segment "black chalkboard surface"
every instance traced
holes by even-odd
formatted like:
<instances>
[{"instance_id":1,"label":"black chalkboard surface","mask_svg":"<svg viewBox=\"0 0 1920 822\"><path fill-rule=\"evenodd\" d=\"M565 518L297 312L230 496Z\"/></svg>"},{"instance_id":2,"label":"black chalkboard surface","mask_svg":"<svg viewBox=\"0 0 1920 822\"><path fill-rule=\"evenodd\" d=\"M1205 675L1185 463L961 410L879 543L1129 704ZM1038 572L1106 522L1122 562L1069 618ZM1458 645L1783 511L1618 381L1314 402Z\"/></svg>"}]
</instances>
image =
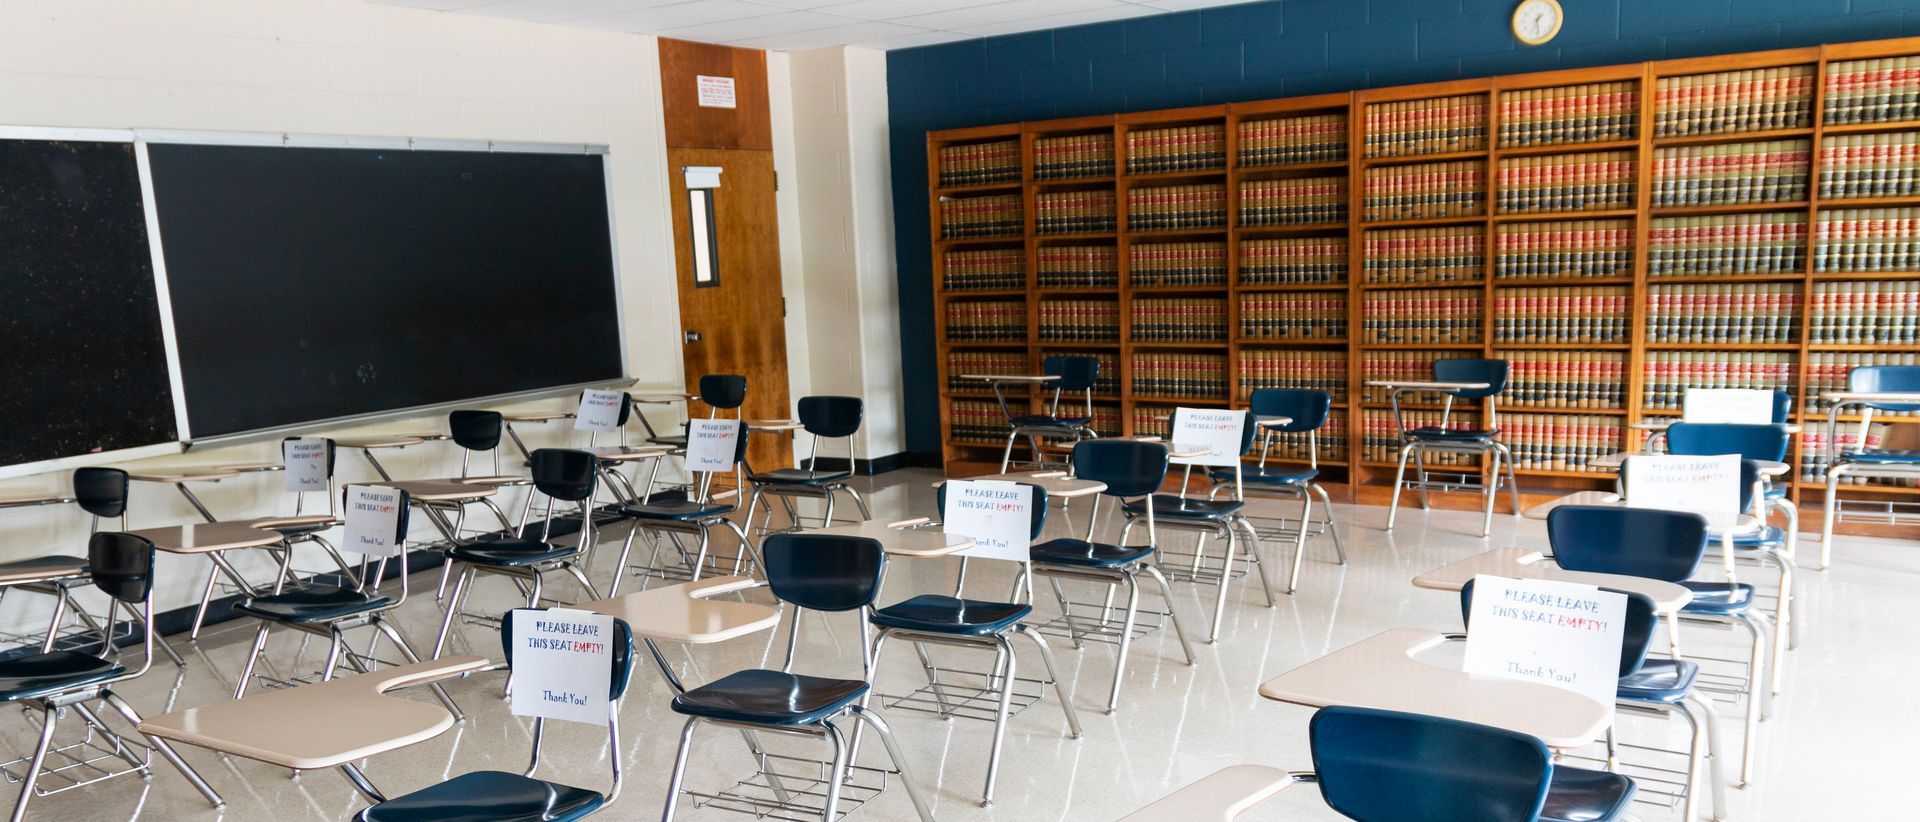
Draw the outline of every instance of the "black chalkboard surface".
<instances>
[{"instance_id":1,"label":"black chalkboard surface","mask_svg":"<svg viewBox=\"0 0 1920 822\"><path fill-rule=\"evenodd\" d=\"M170 442L178 438L135 154L131 143L2 139L0 143L0 465L13 465Z\"/></svg>"},{"instance_id":2,"label":"black chalkboard surface","mask_svg":"<svg viewBox=\"0 0 1920 822\"><path fill-rule=\"evenodd\" d=\"M151 144L150 163L192 439L198 439L623 377L623 369L603 157L598 155Z\"/></svg>"}]
</instances>

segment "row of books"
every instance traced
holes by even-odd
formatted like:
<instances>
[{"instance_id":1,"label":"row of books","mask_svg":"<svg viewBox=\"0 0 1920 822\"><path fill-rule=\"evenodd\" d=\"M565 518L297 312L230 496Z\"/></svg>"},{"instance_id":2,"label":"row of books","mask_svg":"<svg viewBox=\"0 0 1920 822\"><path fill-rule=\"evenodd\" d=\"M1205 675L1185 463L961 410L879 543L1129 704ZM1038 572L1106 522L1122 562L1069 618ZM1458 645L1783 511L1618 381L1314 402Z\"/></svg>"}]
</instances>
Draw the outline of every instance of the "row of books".
<instances>
[{"instance_id":1,"label":"row of books","mask_svg":"<svg viewBox=\"0 0 1920 822\"><path fill-rule=\"evenodd\" d=\"M1814 268L1816 272L1920 271L1920 208L1874 208L1821 211L1815 226Z\"/></svg>"},{"instance_id":2,"label":"row of books","mask_svg":"<svg viewBox=\"0 0 1920 822\"><path fill-rule=\"evenodd\" d=\"M1757 142L1660 148L1654 151L1653 206L1676 207L1767 202L1788 202L1806 199L1811 143L1806 138Z\"/></svg>"},{"instance_id":3,"label":"row of books","mask_svg":"<svg viewBox=\"0 0 1920 822\"><path fill-rule=\"evenodd\" d=\"M1042 192L1035 195L1035 231L1042 234L1053 233L1109 232L1116 228L1116 197L1113 191L1106 189L1079 191Z\"/></svg>"},{"instance_id":4,"label":"row of books","mask_svg":"<svg viewBox=\"0 0 1920 822\"><path fill-rule=\"evenodd\" d=\"M1120 392L1121 371L1117 356L1113 353L1080 351L1054 350L1044 350L1040 352L1041 361L1053 356L1092 357L1098 360L1099 368L1093 389L1096 395L1117 396ZM1046 390L1045 394L1051 397L1051 390ZM1073 396L1064 393L1062 397Z\"/></svg>"},{"instance_id":5,"label":"row of books","mask_svg":"<svg viewBox=\"0 0 1920 822\"><path fill-rule=\"evenodd\" d=\"M1388 157L1476 150L1485 148L1487 128L1487 97L1483 93L1449 97L1367 104L1365 114L1365 155L1369 157Z\"/></svg>"},{"instance_id":6,"label":"row of books","mask_svg":"<svg viewBox=\"0 0 1920 822\"><path fill-rule=\"evenodd\" d=\"M1486 194L1485 165L1480 160L1399 165L1369 168L1366 172L1363 219L1370 221L1428 219L1476 215L1484 213Z\"/></svg>"},{"instance_id":7,"label":"row of books","mask_svg":"<svg viewBox=\"0 0 1920 822\"><path fill-rule=\"evenodd\" d=\"M1106 342L1119 340L1119 306L1116 300L1042 300L1039 304L1039 339L1058 342Z\"/></svg>"},{"instance_id":8,"label":"row of books","mask_svg":"<svg viewBox=\"0 0 1920 822\"><path fill-rule=\"evenodd\" d=\"M956 441L998 444L1004 442L1011 428L1006 415L996 401L967 400L955 399L949 403L949 438Z\"/></svg>"},{"instance_id":9,"label":"row of books","mask_svg":"<svg viewBox=\"0 0 1920 822\"><path fill-rule=\"evenodd\" d=\"M1639 103L1638 84L1632 80L1502 92L1499 99L1500 145L1508 147L1623 140L1635 137Z\"/></svg>"},{"instance_id":10,"label":"row of books","mask_svg":"<svg viewBox=\"0 0 1920 822\"><path fill-rule=\"evenodd\" d=\"M1177 409L1173 405L1141 405L1135 404L1132 414L1132 433L1136 436L1150 436L1167 437L1171 429L1171 417Z\"/></svg>"},{"instance_id":11,"label":"row of books","mask_svg":"<svg viewBox=\"0 0 1920 822\"><path fill-rule=\"evenodd\" d=\"M1495 278L1505 280L1628 277L1632 275L1634 227L1630 219L1608 219L1543 222L1508 223L1499 226Z\"/></svg>"},{"instance_id":12,"label":"row of books","mask_svg":"<svg viewBox=\"0 0 1920 822\"><path fill-rule=\"evenodd\" d=\"M1022 301L955 300L948 303L946 309L947 339L951 341L1013 341L1026 340L1028 331L1026 303Z\"/></svg>"},{"instance_id":13,"label":"row of books","mask_svg":"<svg viewBox=\"0 0 1920 822\"><path fill-rule=\"evenodd\" d=\"M1479 352L1454 350L1412 351L1406 350L1362 351L1361 361L1362 399L1369 403L1387 403L1390 398L1387 389L1364 384L1375 381L1416 381L1433 379L1432 362L1442 359L1471 358L1480 356Z\"/></svg>"},{"instance_id":14,"label":"row of books","mask_svg":"<svg viewBox=\"0 0 1920 822\"><path fill-rule=\"evenodd\" d=\"M1802 65L1660 78L1656 81L1655 106L1655 136L1663 137L1804 128L1811 125L1814 67Z\"/></svg>"},{"instance_id":15,"label":"row of books","mask_svg":"<svg viewBox=\"0 0 1920 822\"><path fill-rule=\"evenodd\" d=\"M957 391L990 391L992 387L978 380L963 379L962 375L1023 375L1035 373L1026 353L1017 351L948 351L947 358L948 388Z\"/></svg>"},{"instance_id":16,"label":"row of books","mask_svg":"<svg viewBox=\"0 0 1920 822\"><path fill-rule=\"evenodd\" d=\"M1240 334L1245 338L1268 340L1318 340L1341 339L1347 337L1348 307L1346 292L1285 292L1281 293L1250 293L1240 295Z\"/></svg>"},{"instance_id":17,"label":"row of books","mask_svg":"<svg viewBox=\"0 0 1920 822\"><path fill-rule=\"evenodd\" d=\"M1342 161L1347 158L1347 118L1344 113L1243 120L1238 125L1238 162L1242 167Z\"/></svg>"},{"instance_id":18,"label":"row of books","mask_svg":"<svg viewBox=\"0 0 1920 822\"><path fill-rule=\"evenodd\" d=\"M1344 221L1347 216L1348 186L1345 176L1320 177L1246 181L1241 184L1239 221L1242 226L1305 225Z\"/></svg>"},{"instance_id":19,"label":"row of books","mask_svg":"<svg viewBox=\"0 0 1920 822\"><path fill-rule=\"evenodd\" d=\"M1494 301L1494 336L1496 343L1617 344L1629 342L1632 295L1627 287L1584 286L1580 287L1514 288L1496 290Z\"/></svg>"},{"instance_id":20,"label":"row of books","mask_svg":"<svg viewBox=\"0 0 1920 822\"><path fill-rule=\"evenodd\" d=\"M1478 281L1483 278L1485 245L1484 228L1477 226L1368 230L1364 238L1363 282L1369 284Z\"/></svg>"},{"instance_id":21,"label":"row of books","mask_svg":"<svg viewBox=\"0 0 1920 822\"><path fill-rule=\"evenodd\" d=\"M1749 283L1745 284L1659 285L1649 287L1647 309L1647 342L1654 344L1775 344L1792 342L1795 318L1800 308L1800 296L1797 285L1789 283Z\"/></svg>"},{"instance_id":22,"label":"row of books","mask_svg":"<svg viewBox=\"0 0 1920 822\"><path fill-rule=\"evenodd\" d=\"M1225 126L1221 123L1128 131L1126 137L1126 171L1135 174L1225 168L1227 155Z\"/></svg>"},{"instance_id":23,"label":"row of books","mask_svg":"<svg viewBox=\"0 0 1920 822\"><path fill-rule=\"evenodd\" d=\"M1018 237L1025 231L1021 197L1017 195L993 195L974 197L941 197L941 237L948 239L1007 236Z\"/></svg>"},{"instance_id":24,"label":"row of books","mask_svg":"<svg viewBox=\"0 0 1920 822\"><path fill-rule=\"evenodd\" d=\"M1822 140L1820 154L1819 197L1824 198L1893 197L1910 196L1920 191L1920 132L1901 132L1828 136Z\"/></svg>"},{"instance_id":25,"label":"row of books","mask_svg":"<svg viewBox=\"0 0 1920 822\"><path fill-rule=\"evenodd\" d=\"M1343 461L1347 458L1348 425L1346 411L1332 408L1324 425L1315 433L1312 445L1307 432L1273 434L1270 440L1263 436L1256 439L1251 457L1257 460L1264 449L1270 468L1275 460L1309 461L1317 458L1322 464Z\"/></svg>"},{"instance_id":26,"label":"row of books","mask_svg":"<svg viewBox=\"0 0 1920 822\"><path fill-rule=\"evenodd\" d=\"M1641 407L1652 410L1681 410L1687 388L1773 389L1789 387L1794 379L1793 354L1763 352L1647 351L1643 362Z\"/></svg>"},{"instance_id":27,"label":"row of books","mask_svg":"<svg viewBox=\"0 0 1920 822\"><path fill-rule=\"evenodd\" d=\"M1796 213L1756 213L1654 218L1648 226L1648 265L1650 277L1666 277L1795 273L1804 270L1807 234L1807 216Z\"/></svg>"},{"instance_id":28,"label":"row of books","mask_svg":"<svg viewBox=\"0 0 1920 822\"><path fill-rule=\"evenodd\" d=\"M1034 175L1038 180L1089 177L1106 177L1114 175L1115 161L1113 136L1109 133L1037 138L1034 144Z\"/></svg>"},{"instance_id":29,"label":"row of books","mask_svg":"<svg viewBox=\"0 0 1920 822\"><path fill-rule=\"evenodd\" d=\"M943 254L943 287L948 291L977 290L1020 289L1025 288L1025 251L1019 248L978 250L950 250Z\"/></svg>"},{"instance_id":30,"label":"row of books","mask_svg":"<svg viewBox=\"0 0 1920 822\"><path fill-rule=\"evenodd\" d=\"M1920 56L1895 57L1829 62L1826 68L1823 120L1829 124L1841 124L1896 121L1920 119Z\"/></svg>"},{"instance_id":31,"label":"row of books","mask_svg":"<svg viewBox=\"0 0 1920 822\"><path fill-rule=\"evenodd\" d=\"M1577 154L1506 157L1498 163L1498 207L1501 213L1528 213L1562 211L1607 210L1633 208L1635 159L1631 150Z\"/></svg>"},{"instance_id":32,"label":"row of books","mask_svg":"<svg viewBox=\"0 0 1920 822\"><path fill-rule=\"evenodd\" d=\"M1391 464L1396 462L1401 444L1400 430L1390 409L1366 409L1362 416L1362 460ZM1424 461L1429 470L1436 468L1462 468L1478 465L1476 455L1445 452L1431 452L1425 455ZM1400 421L1409 429L1443 426L1443 414L1440 410L1418 409L1403 409ZM1479 429L1479 413L1457 409L1444 418L1444 427L1450 430L1466 431ZM1410 482L1416 479L1414 462L1410 459L1407 465L1406 478Z\"/></svg>"},{"instance_id":33,"label":"row of books","mask_svg":"<svg viewBox=\"0 0 1920 822\"><path fill-rule=\"evenodd\" d=\"M1130 281L1134 286L1226 285L1228 276L1228 253L1225 241L1140 243L1129 246Z\"/></svg>"},{"instance_id":34,"label":"row of books","mask_svg":"<svg viewBox=\"0 0 1920 822\"><path fill-rule=\"evenodd\" d=\"M1006 140L995 142L945 146L938 149L939 186L977 185L1020 181L1021 177L1020 145L1018 140Z\"/></svg>"},{"instance_id":35,"label":"row of books","mask_svg":"<svg viewBox=\"0 0 1920 822\"><path fill-rule=\"evenodd\" d=\"M1484 295L1479 289L1421 289L1415 290L1368 292L1362 306L1362 342L1375 344L1469 344L1482 342Z\"/></svg>"},{"instance_id":36,"label":"row of books","mask_svg":"<svg viewBox=\"0 0 1920 822\"><path fill-rule=\"evenodd\" d=\"M1626 388L1626 357L1624 352L1519 350L1498 352L1496 356L1509 362L1509 384L1500 399L1504 403L1527 407L1579 409L1619 409L1624 407Z\"/></svg>"},{"instance_id":37,"label":"row of books","mask_svg":"<svg viewBox=\"0 0 1920 822\"><path fill-rule=\"evenodd\" d=\"M1920 281L1856 281L1852 282L1815 282L1808 305L1809 313L1808 342L1815 344L1861 345L1868 344L1913 344L1920 341Z\"/></svg>"},{"instance_id":38,"label":"row of books","mask_svg":"<svg viewBox=\"0 0 1920 822\"><path fill-rule=\"evenodd\" d=\"M1611 473L1616 469L1591 466L1592 459L1622 452L1624 445L1625 419L1614 416L1581 415L1513 414L1502 416L1500 441L1508 446L1515 471L1561 471Z\"/></svg>"},{"instance_id":39,"label":"row of books","mask_svg":"<svg viewBox=\"0 0 1920 822\"><path fill-rule=\"evenodd\" d=\"M1804 406L1810 415L1817 415L1823 418L1828 409L1828 403L1821 397L1824 393L1849 390L1848 375L1853 368L1865 366L1892 365L1911 366L1920 365L1920 354L1885 352L1810 352L1804 368L1805 386ZM1916 412L1896 412L1880 411L1875 416L1913 416Z\"/></svg>"},{"instance_id":40,"label":"row of books","mask_svg":"<svg viewBox=\"0 0 1920 822\"><path fill-rule=\"evenodd\" d=\"M1093 288L1118 287L1118 253L1113 245L1087 245L1055 246L1043 245L1036 248L1037 280L1040 288Z\"/></svg>"},{"instance_id":41,"label":"row of books","mask_svg":"<svg viewBox=\"0 0 1920 822\"><path fill-rule=\"evenodd\" d=\"M1240 247L1240 282L1246 285L1307 284L1337 284L1346 282L1348 246L1345 236L1242 240Z\"/></svg>"},{"instance_id":42,"label":"row of books","mask_svg":"<svg viewBox=\"0 0 1920 822\"><path fill-rule=\"evenodd\" d=\"M1219 355L1155 352L1137 352L1131 358L1131 381L1134 394L1153 396L1211 398L1223 399L1227 396L1229 377L1226 357Z\"/></svg>"},{"instance_id":43,"label":"row of books","mask_svg":"<svg viewBox=\"0 0 1920 822\"><path fill-rule=\"evenodd\" d=\"M1185 298L1134 299L1130 308L1131 331L1133 340L1147 340L1161 342L1214 342L1227 340L1228 306L1225 299Z\"/></svg>"},{"instance_id":44,"label":"row of books","mask_svg":"<svg viewBox=\"0 0 1920 822\"><path fill-rule=\"evenodd\" d=\"M1227 217L1227 190L1225 184L1188 185L1132 188L1127 192L1128 226L1130 230L1170 230L1225 227Z\"/></svg>"},{"instance_id":45,"label":"row of books","mask_svg":"<svg viewBox=\"0 0 1920 822\"><path fill-rule=\"evenodd\" d=\"M1275 388L1319 390L1328 392L1335 403L1345 402L1347 390L1347 353L1341 350L1301 349L1241 348L1238 357L1239 400L1245 402L1254 390Z\"/></svg>"}]
</instances>

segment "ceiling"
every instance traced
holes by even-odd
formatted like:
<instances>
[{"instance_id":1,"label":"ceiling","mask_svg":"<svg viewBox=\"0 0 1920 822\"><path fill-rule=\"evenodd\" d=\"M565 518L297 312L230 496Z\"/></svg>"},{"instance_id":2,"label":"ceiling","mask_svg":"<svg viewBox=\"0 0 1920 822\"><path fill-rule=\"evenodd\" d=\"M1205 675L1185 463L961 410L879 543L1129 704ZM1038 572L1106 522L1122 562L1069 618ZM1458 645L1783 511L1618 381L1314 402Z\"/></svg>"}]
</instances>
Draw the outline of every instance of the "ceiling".
<instances>
[{"instance_id":1,"label":"ceiling","mask_svg":"<svg viewBox=\"0 0 1920 822\"><path fill-rule=\"evenodd\" d=\"M1248 0L368 0L375 3L614 31L654 34L681 39L779 51L791 51L843 45L891 49L1233 4Z\"/></svg>"}]
</instances>

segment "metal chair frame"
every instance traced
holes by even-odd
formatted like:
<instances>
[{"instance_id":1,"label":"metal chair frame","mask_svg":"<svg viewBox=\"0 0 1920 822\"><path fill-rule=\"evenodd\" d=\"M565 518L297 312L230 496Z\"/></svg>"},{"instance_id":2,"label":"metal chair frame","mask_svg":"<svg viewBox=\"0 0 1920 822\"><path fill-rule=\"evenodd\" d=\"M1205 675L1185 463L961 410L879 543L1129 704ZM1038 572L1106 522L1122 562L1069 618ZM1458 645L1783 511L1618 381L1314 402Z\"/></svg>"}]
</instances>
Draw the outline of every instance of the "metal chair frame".
<instances>
[{"instance_id":1,"label":"metal chair frame","mask_svg":"<svg viewBox=\"0 0 1920 822\"><path fill-rule=\"evenodd\" d=\"M863 522L872 519L870 507L858 490L847 479L817 484L753 481L750 467L747 475L752 488L743 522L747 528L754 528L754 517L764 496L779 499L791 525L784 531L796 531L804 528L804 519L792 502L795 498L822 499L825 505L820 527L830 527L834 521L835 504L834 491L843 491L851 497L861 512ZM827 438L806 429L811 438L806 471L818 472L820 441ZM840 439L846 439L848 472L857 476L858 455L857 437L850 433ZM772 526L772 504L767 502L762 524L756 531L762 535L777 532Z\"/></svg>"},{"instance_id":2,"label":"metal chair frame","mask_svg":"<svg viewBox=\"0 0 1920 822\"><path fill-rule=\"evenodd\" d=\"M1333 520L1330 497L1324 487L1314 480L1280 486L1255 485L1256 493L1285 494L1298 497L1302 504L1299 528L1288 528L1283 517L1265 518L1242 513L1256 539L1256 546L1261 538L1293 536L1295 540L1294 553L1284 593L1294 594L1303 562L1306 542L1309 536L1324 533L1330 535L1340 564L1347 565L1347 555ZM1208 494L1208 500L1215 500L1220 492L1231 488L1236 500L1246 501L1247 497L1240 466L1235 466L1236 476L1232 483L1216 478ZM1268 428L1262 434L1262 444L1257 468L1265 470L1274 436L1280 433ZM1320 531L1313 534L1308 533L1312 518L1312 495L1318 495L1323 505L1323 519ZM1306 431L1309 450L1309 467L1318 470L1317 429ZM1254 521L1268 518L1279 524L1274 529L1264 532L1253 526Z\"/></svg>"},{"instance_id":3,"label":"metal chair frame","mask_svg":"<svg viewBox=\"0 0 1920 822\"><path fill-rule=\"evenodd\" d=\"M1033 451L1033 459L1028 465L1035 468L1043 468L1070 465L1070 461L1058 464L1045 461L1041 438L1070 439L1075 442L1099 437L1090 424L1019 424L1005 393L1005 384L995 381L993 387L996 398L1010 427L1000 469L1005 474L1013 464L1012 451L1019 437L1026 436ZM1089 359L1094 361L1093 377L1081 391L1083 414L1091 420L1093 387L1098 377L1098 359L1090 357L1051 357L1047 359ZM1058 419L1060 405L1065 389L1056 383L1046 415Z\"/></svg>"},{"instance_id":4,"label":"metal chair frame","mask_svg":"<svg viewBox=\"0 0 1920 822\"><path fill-rule=\"evenodd\" d=\"M710 544L709 529L719 524L734 533L740 547L733 559L731 574L739 575L747 563L751 569L761 569L757 549L746 530L727 515L731 511L689 520L660 519L634 516L628 518L632 526L624 539L607 596L617 596L621 581L630 569L643 579L643 591L653 578L694 581L701 578L707 563ZM744 459L737 459L725 472L699 472L692 489L694 502L704 505L714 503L714 480L720 473L734 473L737 477ZM628 562L636 533L647 533L652 553L645 565L628 566ZM658 538L663 535L671 542L685 569L661 565L659 557L661 546ZM698 539L696 550L690 554L679 538L684 535ZM740 426L740 454L744 455L749 433L743 422ZM649 485L647 497L651 497L652 489Z\"/></svg>"},{"instance_id":5,"label":"metal chair frame","mask_svg":"<svg viewBox=\"0 0 1920 822\"><path fill-rule=\"evenodd\" d=\"M1825 476L1825 491L1818 570L1825 570L1830 564L1835 524L1846 513L1838 494L1843 480L1849 477L1887 479L1920 480L1920 458L1910 462L1874 463L1855 461L1852 456L1868 452L1866 445L1876 411L1902 412L1920 410L1920 392L1896 392L1911 395L1911 402L1897 402L1848 400L1829 403L1824 427L1825 447L1830 461ZM1839 449L1840 417L1847 409L1857 409L1859 414L1854 443L1848 451ZM1920 514L1900 510L1890 503L1883 514L1885 524L1902 525L1920 521ZM1859 374L1859 379L1877 383L1878 370ZM1856 379L1855 374L1874 367L1854 368L1849 374L1850 389ZM1911 366L1892 368L1917 368Z\"/></svg>"},{"instance_id":6,"label":"metal chair frame","mask_svg":"<svg viewBox=\"0 0 1920 822\"><path fill-rule=\"evenodd\" d=\"M1425 464L1425 455L1430 452L1470 454L1491 454L1493 461L1488 481L1484 485L1485 507L1481 537L1490 536L1492 516L1503 462L1506 470L1506 480L1514 517L1522 514L1518 493L1518 484L1512 465L1513 457L1509 447L1493 438L1480 442L1451 442L1422 439L1412 436L1404 421L1400 398L1402 391L1392 391L1389 397L1396 428L1401 441L1386 530L1393 530L1409 456L1415 461L1417 476L1415 484L1423 511L1429 509L1429 472ZM1487 402L1486 431L1498 431L1497 390L1485 395ZM1447 428L1456 395L1454 391L1438 391L1444 398L1440 428ZM1436 380L1442 363L1465 362L1458 360L1435 361Z\"/></svg>"}]
</instances>

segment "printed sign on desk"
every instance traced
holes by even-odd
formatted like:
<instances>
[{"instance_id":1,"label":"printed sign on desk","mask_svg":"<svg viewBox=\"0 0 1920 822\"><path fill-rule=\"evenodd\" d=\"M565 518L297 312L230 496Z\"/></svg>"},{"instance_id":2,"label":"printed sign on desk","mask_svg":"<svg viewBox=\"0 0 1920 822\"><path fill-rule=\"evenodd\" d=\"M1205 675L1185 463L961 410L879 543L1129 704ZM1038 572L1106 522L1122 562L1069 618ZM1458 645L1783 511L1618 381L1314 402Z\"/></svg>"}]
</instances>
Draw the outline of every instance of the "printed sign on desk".
<instances>
[{"instance_id":1,"label":"printed sign on desk","mask_svg":"<svg viewBox=\"0 0 1920 822\"><path fill-rule=\"evenodd\" d=\"M1632 455L1626 460L1625 475L1628 507L1694 512L1705 516L1711 526L1721 528L1731 527L1738 522L1741 462L1739 455L1697 456L1653 455Z\"/></svg>"},{"instance_id":2,"label":"printed sign on desk","mask_svg":"<svg viewBox=\"0 0 1920 822\"><path fill-rule=\"evenodd\" d=\"M723 419L692 419L688 426L688 443L685 462L688 470L694 472L724 472L733 470L740 437L744 426L739 420Z\"/></svg>"},{"instance_id":3,"label":"printed sign on desk","mask_svg":"<svg viewBox=\"0 0 1920 822\"><path fill-rule=\"evenodd\" d=\"M345 498L345 538L339 549L351 552L375 556L390 556L400 553L404 543L404 535L401 531L401 521L406 506L402 492L389 487L374 485L352 485L347 488Z\"/></svg>"},{"instance_id":4,"label":"printed sign on desk","mask_svg":"<svg viewBox=\"0 0 1920 822\"><path fill-rule=\"evenodd\" d=\"M1690 423L1768 424L1773 422L1774 391L1754 389L1716 389L1688 388L1683 398L1683 421Z\"/></svg>"},{"instance_id":5,"label":"printed sign on desk","mask_svg":"<svg viewBox=\"0 0 1920 822\"><path fill-rule=\"evenodd\" d=\"M1463 668L1464 672L1537 682L1574 691L1610 708L1614 705L1624 636L1626 595L1570 582L1476 575Z\"/></svg>"},{"instance_id":6,"label":"printed sign on desk","mask_svg":"<svg viewBox=\"0 0 1920 822\"><path fill-rule=\"evenodd\" d=\"M556 608L543 610L517 609L512 612L511 711L516 716L533 716L605 726L609 719L609 687L612 672L614 631L612 616L583 611Z\"/></svg>"},{"instance_id":7,"label":"printed sign on desk","mask_svg":"<svg viewBox=\"0 0 1920 822\"><path fill-rule=\"evenodd\" d=\"M574 425L574 429L602 433L618 432L621 407L626 400L624 392L592 389L585 389L582 394Z\"/></svg>"},{"instance_id":8,"label":"printed sign on desk","mask_svg":"<svg viewBox=\"0 0 1920 822\"><path fill-rule=\"evenodd\" d=\"M316 437L303 437L283 441L283 457L285 490L294 493L319 490L325 490L329 487L327 466L329 443L327 439Z\"/></svg>"},{"instance_id":9,"label":"printed sign on desk","mask_svg":"<svg viewBox=\"0 0 1920 822\"><path fill-rule=\"evenodd\" d=\"M1175 411L1168 443L1184 446L1203 446L1210 449L1209 454L1199 457L1172 460L1178 464L1231 467L1239 460L1247 413L1243 411L1179 407Z\"/></svg>"},{"instance_id":10,"label":"printed sign on desk","mask_svg":"<svg viewBox=\"0 0 1920 822\"><path fill-rule=\"evenodd\" d=\"M1036 504L1032 487L1014 481L950 481L945 484L945 501L942 513L943 527L946 532L971 538L975 546L960 553L966 556L1025 562L1030 559L1032 506Z\"/></svg>"}]
</instances>

